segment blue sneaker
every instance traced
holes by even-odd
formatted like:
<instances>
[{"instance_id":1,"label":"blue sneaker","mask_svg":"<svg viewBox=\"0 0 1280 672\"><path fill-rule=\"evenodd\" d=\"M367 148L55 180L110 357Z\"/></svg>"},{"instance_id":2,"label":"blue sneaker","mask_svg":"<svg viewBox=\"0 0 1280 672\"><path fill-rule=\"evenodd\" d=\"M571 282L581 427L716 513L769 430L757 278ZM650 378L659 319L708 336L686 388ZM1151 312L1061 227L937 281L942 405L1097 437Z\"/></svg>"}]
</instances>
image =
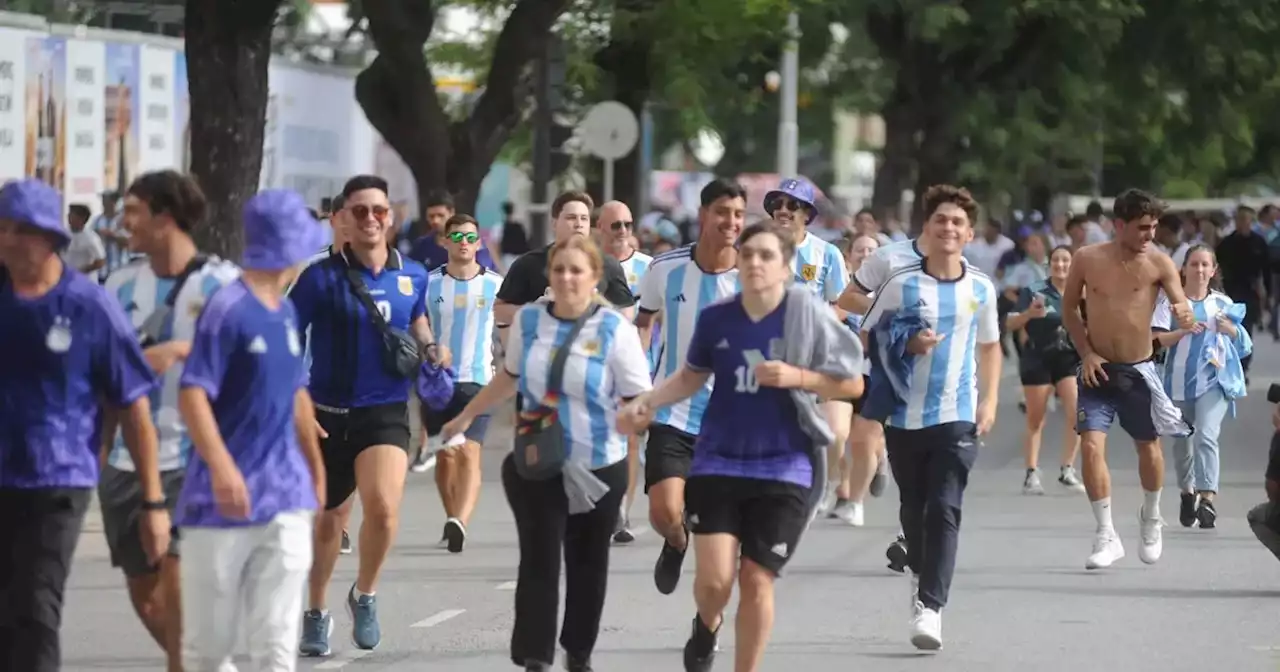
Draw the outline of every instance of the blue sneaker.
<instances>
[{"instance_id":1,"label":"blue sneaker","mask_svg":"<svg viewBox=\"0 0 1280 672\"><path fill-rule=\"evenodd\" d=\"M352 619L352 641L359 649L372 650L380 643L380 628L377 617L377 607L376 596L366 595L356 596L356 589L354 583L348 595L347 604L348 611Z\"/></svg>"},{"instance_id":2,"label":"blue sneaker","mask_svg":"<svg viewBox=\"0 0 1280 672\"><path fill-rule=\"evenodd\" d=\"M302 637L299 649L301 655L307 657L321 657L330 655L329 637L333 628L333 622L330 616L318 610L311 609L304 613L302 629Z\"/></svg>"}]
</instances>

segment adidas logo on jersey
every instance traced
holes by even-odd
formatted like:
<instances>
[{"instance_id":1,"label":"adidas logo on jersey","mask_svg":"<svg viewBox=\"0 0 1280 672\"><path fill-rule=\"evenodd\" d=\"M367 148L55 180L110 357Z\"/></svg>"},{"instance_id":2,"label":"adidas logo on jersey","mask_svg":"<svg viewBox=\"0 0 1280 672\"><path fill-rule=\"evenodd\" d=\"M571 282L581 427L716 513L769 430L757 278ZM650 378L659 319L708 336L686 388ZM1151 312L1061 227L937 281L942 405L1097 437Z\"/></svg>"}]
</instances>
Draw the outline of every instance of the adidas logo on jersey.
<instances>
[{"instance_id":1,"label":"adidas logo on jersey","mask_svg":"<svg viewBox=\"0 0 1280 672\"><path fill-rule=\"evenodd\" d=\"M730 346L726 338L724 338L716 345L716 349L728 349Z\"/></svg>"},{"instance_id":2,"label":"adidas logo on jersey","mask_svg":"<svg viewBox=\"0 0 1280 672\"><path fill-rule=\"evenodd\" d=\"M672 301L679 303L683 303L687 301L683 293L679 293Z\"/></svg>"},{"instance_id":3,"label":"adidas logo on jersey","mask_svg":"<svg viewBox=\"0 0 1280 672\"><path fill-rule=\"evenodd\" d=\"M267 351L267 345L264 339L260 336L256 336L250 343L247 349L249 353L256 354L265 354Z\"/></svg>"}]
</instances>

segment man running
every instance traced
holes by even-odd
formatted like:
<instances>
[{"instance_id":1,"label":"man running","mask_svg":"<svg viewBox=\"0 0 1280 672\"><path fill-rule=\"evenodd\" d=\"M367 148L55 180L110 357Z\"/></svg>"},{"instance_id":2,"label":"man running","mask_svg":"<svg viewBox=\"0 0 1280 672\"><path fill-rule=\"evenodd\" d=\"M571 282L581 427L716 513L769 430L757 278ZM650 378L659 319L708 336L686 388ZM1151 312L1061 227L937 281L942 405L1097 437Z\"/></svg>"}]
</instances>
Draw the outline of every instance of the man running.
<instances>
[{"instance_id":1,"label":"man running","mask_svg":"<svg viewBox=\"0 0 1280 672\"><path fill-rule=\"evenodd\" d=\"M456 375L452 396L444 408L437 410L423 402L421 410L423 427L422 446L414 466L429 460L428 437L439 435L444 424L454 419L491 379L494 373L494 305L503 277L478 263L478 252L483 249L476 220L468 215L452 215L444 225L442 238L448 250L448 263L430 272L427 307L430 324L453 354L453 370ZM481 451L489 421L488 414L476 417L468 427L463 445L443 447L437 454L435 479L446 516L442 537L450 553L461 553L467 536L467 527L478 500L481 482Z\"/></svg>"},{"instance_id":2,"label":"man running","mask_svg":"<svg viewBox=\"0 0 1280 672\"><path fill-rule=\"evenodd\" d=\"M402 341L406 332L428 356L448 365L448 350L437 345L426 315L427 272L419 263L404 259L389 245L388 232L393 228L386 181L374 175L359 175L348 180L343 190L349 237L343 250L305 269L290 295L298 316L299 331L310 329L312 359L309 389L316 405L326 469L326 511L317 520L308 609L304 617L301 653L308 656L328 656L332 620L326 608L326 592L339 551L343 517L333 511L357 492L363 509L357 578L345 597L352 620L352 639L358 648L370 650L379 645L381 634L377 616L376 583L396 533L410 438L408 411L411 377L389 364L388 340ZM372 303L377 317L363 306Z\"/></svg>"},{"instance_id":3,"label":"man running","mask_svg":"<svg viewBox=\"0 0 1280 672\"><path fill-rule=\"evenodd\" d=\"M641 284L653 258L637 250L633 242L634 221L629 206L619 201L610 201L601 206L596 223L596 236L605 255L617 259L625 274L629 288L638 301ZM641 466L639 437L633 436L628 438L628 487L614 539L615 543L626 544L634 541L635 535L630 526L629 513L634 503L636 486Z\"/></svg>"},{"instance_id":4,"label":"man running","mask_svg":"<svg viewBox=\"0 0 1280 672\"><path fill-rule=\"evenodd\" d=\"M1135 442L1139 458L1139 473L1145 499L1139 513L1141 544L1139 556L1144 563L1153 564L1162 556L1162 522L1159 507L1164 470L1160 436L1188 436L1192 430L1165 392L1152 360L1151 320L1161 289L1168 298L1172 313L1182 329L1194 324L1194 313L1184 293L1178 270L1169 257L1151 249L1156 223L1166 206L1153 195L1131 188L1116 197L1113 208L1116 224L1114 240L1081 248L1073 259L1062 302L1063 322L1081 358L1077 426L1081 439L1083 480L1098 524L1093 549L1086 561L1086 569L1106 568L1124 556L1124 549L1112 521L1110 476L1105 457L1105 434L1116 419ZM1082 300L1087 295L1088 321L1081 312Z\"/></svg>"},{"instance_id":5,"label":"man running","mask_svg":"<svg viewBox=\"0 0 1280 672\"><path fill-rule=\"evenodd\" d=\"M698 242L655 257L641 283L641 301L636 322L646 349L655 315L661 313L663 342L657 365L655 385L676 374L686 359L698 315L710 304L736 294L739 290L736 243L745 223L746 189L731 180L721 178L711 182L701 190ZM659 592L669 594L677 588L689 539L683 514L685 507L684 488L693 459L693 449L714 383L712 375L699 391L680 403L658 410L649 429L645 450L645 489L649 499L649 521L654 530L664 538L664 543L653 574Z\"/></svg>"},{"instance_id":6,"label":"man running","mask_svg":"<svg viewBox=\"0 0 1280 672\"><path fill-rule=\"evenodd\" d=\"M167 503L172 512L183 484L192 445L178 408L180 380L197 320L209 296L241 275L233 263L199 253L189 233L205 216L206 200L193 179L172 171L143 174L129 186L124 199L121 226L129 234L130 250L143 256L110 274L104 287L119 300L139 334L147 361L162 382L149 392L152 420L159 438L159 465ZM123 434L117 435L113 420L103 434L107 454L98 489L104 532L114 566L124 573L131 602L146 630L168 654L171 670L179 670L181 631L178 534L174 533L166 558L158 565L150 562L143 548L138 525L142 512L142 492Z\"/></svg>"},{"instance_id":7,"label":"man running","mask_svg":"<svg viewBox=\"0 0 1280 672\"><path fill-rule=\"evenodd\" d=\"M795 249L792 261L795 282L807 286L818 296L834 306L848 284L848 274L843 255L837 246L809 233L808 226L817 218L816 191L811 183L803 179L786 178L782 180L778 188L765 194L763 205L765 212L793 237ZM823 409L836 439L828 449L828 465L839 465L849 435L852 412L852 400L824 400ZM837 498L837 491L843 479L841 470L834 467L828 470L828 480L818 510L820 516L834 509ZM837 316L843 318L841 311L837 308Z\"/></svg>"}]
</instances>

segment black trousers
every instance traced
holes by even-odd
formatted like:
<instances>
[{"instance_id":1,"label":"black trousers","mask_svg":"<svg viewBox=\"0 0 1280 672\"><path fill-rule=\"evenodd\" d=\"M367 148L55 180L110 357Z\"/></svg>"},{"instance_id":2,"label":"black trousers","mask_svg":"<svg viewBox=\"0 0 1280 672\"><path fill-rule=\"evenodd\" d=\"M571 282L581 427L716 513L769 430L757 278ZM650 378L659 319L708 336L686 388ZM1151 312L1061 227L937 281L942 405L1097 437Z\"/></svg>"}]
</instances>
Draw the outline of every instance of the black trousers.
<instances>
[{"instance_id":1,"label":"black trousers","mask_svg":"<svg viewBox=\"0 0 1280 672\"><path fill-rule=\"evenodd\" d=\"M502 467L503 486L515 518L519 539L520 557L515 599L515 616L511 646L512 661L519 667L529 661L554 663L559 600L559 581L562 553L564 558L566 586L564 619L559 642L570 655L588 657L596 645L607 587L610 546L628 481L628 468L625 460L594 472L609 488L609 492L587 513L570 515L562 478L558 476L544 481L526 480L517 473L512 456L507 456Z\"/></svg>"},{"instance_id":2,"label":"black trousers","mask_svg":"<svg viewBox=\"0 0 1280 672\"><path fill-rule=\"evenodd\" d=\"M887 456L900 492L900 520L908 551L908 565L919 580L918 599L926 608L938 610L946 605L955 567L964 490L977 455L976 427L973 423L955 422L914 430L885 427Z\"/></svg>"},{"instance_id":3,"label":"black trousers","mask_svg":"<svg viewBox=\"0 0 1280 672\"><path fill-rule=\"evenodd\" d=\"M0 490L0 537L6 546L0 552L0 617L0 669L28 672L56 672L61 669L60 630L65 587L92 493L88 488L4 489Z\"/></svg>"}]
</instances>

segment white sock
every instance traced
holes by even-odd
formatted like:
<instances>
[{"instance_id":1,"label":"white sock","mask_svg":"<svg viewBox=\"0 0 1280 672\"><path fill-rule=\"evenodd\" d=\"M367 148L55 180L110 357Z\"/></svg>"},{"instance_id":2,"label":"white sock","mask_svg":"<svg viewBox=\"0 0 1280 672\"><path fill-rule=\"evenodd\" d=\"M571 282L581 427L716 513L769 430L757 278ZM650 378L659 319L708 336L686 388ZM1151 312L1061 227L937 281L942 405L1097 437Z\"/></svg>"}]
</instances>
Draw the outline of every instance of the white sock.
<instances>
[{"instance_id":1,"label":"white sock","mask_svg":"<svg viewBox=\"0 0 1280 672\"><path fill-rule=\"evenodd\" d=\"M1106 497L1091 503L1093 511L1097 524L1099 532L1108 532L1114 534L1115 531L1113 526L1110 497Z\"/></svg>"},{"instance_id":2,"label":"white sock","mask_svg":"<svg viewBox=\"0 0 1280 672\"><path fill-rule=\"evenodd\" d=\"M1154 520L1160 518L1159 504L1162 490L1159 489L1155 491L1144 491L1143 517L1147 520Z\"/></svg>"}]
</instances>

